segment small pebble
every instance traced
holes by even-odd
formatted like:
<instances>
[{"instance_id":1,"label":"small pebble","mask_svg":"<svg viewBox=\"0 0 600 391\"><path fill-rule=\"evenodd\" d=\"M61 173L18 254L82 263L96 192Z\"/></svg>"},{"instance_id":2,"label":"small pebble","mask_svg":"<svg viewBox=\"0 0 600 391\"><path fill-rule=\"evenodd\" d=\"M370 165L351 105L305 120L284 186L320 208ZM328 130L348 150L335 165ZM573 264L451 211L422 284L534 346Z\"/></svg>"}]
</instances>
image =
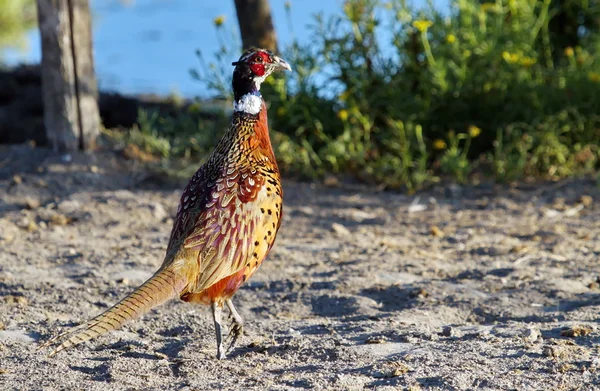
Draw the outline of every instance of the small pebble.
<instances>
[{"instance_id":1,"label":"small pebble","mask_svg":"<svg viewBox=\"0 0 600 391\"><path fill-rule=\"evenodd\" d=\"M541 339L541 335L540 331L536 328L530 327L525 330L523 334L523 337L527 342L532 343L537 341Z\"/></svg>"},{"instance_id":2,"label":"small pebble","mask_svg":"<svg viewBox=\"0 0 600 391\"><path fill-rule=\"evenodd\" d=\"M588 288L591 289L595 290L600 289L600 276L596 277L595 281L592 282L587 285Z\"/></svg>"},{"instance_id":3,"label":"small pebble","mask_svg":"<svg viewBox=\"0 0 600 391\"><path fill-rule=\"evenodd\" d=\"M444 232L438 227L434 225L430 229L430 234L433 236L438 237L442 237L444 236Z\"/></svg>"},{"instance_id":4,"label":"small pebble","mask_svg":"<svg viewBox=\"0 0 600 391\"><path fill-rule=\"evenodd\" d=\"M26 208L31 210L36 209L40 206L40 204L39 200L30 197L26 197L25 200L25 204Z\"/></svg>"},{"instance_id":5,"label":"small pebble","mask_svg":"<svg viewBox=\"0 0 600 391\"><path fill-rule=\"evenodd\" d=\"M524 253L528 251L528 249L526 245L522 244L518 244L514 246L513 246L510 251L512 253Z\"/></svg>"},{"instance_id":6,"label":"small pebble","mask_svg":"<svg viewBox=\"0 0 600 391\"><path fill-rule=\"evenodd\" d=\"M67 225L69 222L69 220L65 215L61 214L53 214L51 218L51 222L55 225Z\"/></svg>"},{"instance_id":7,"label":"small pebble","mask_svg":"<svg viewBox=\"0 0 600 391\"><path fill-rule=\"evenodd\" d=\"M341 236L350 236L352 235L350 231L343 225L338 223L332 223L331 227L332 231Z\"/></svg>"},{"instance_id":8,"label":"small pebble","mask_svg":"<svg viewBox=\"0 0 600 391\"><path fill-rule=\"evenodd\" d=\"M381 336L371 336L373 337L369 337L365 342L365 344L382 344L387 342L386 338L385 338Z\"/></svg>"}]
</instances>

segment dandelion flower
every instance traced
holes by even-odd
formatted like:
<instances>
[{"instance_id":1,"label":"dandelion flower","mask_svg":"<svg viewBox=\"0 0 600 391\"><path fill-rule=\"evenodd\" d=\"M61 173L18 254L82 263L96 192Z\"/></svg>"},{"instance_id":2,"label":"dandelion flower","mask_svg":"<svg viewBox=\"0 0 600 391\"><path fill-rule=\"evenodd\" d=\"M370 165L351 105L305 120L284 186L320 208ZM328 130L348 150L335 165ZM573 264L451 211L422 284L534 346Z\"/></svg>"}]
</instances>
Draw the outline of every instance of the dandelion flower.
<instances>
[{"instance_id":1,"label":"dandelion flower","mask_svg":"<svg viewBox=\"0 0 600 391\"><path fill-rule=\"evenodd\" d=\"M455 42L456 40L456 36L454 34L450 34L446 37L446 41L451 44Z\"/></svg>"},{"instance_id":2,"label":"dandelion flower","mask_svg":"<svg viewBox=\"0 0 600 391\"><path fill-rule=\"evenodd\" d=\"M347 110L343 109L338 112L338 116L343 122L347 121L349 115Z\"/></svg>"},{"instance_id":3,"label":"dandelion flower","mask_svg":"<svg viewBox=\"0 0 600 391\"><path fill-rule=\"evenodd\" d=\"M417 30L421 32L425 32L427 29L433 25L433 22L428 20L418 20L412 23L413 27L417 29Z\"/></svg>"},{"instance_id":4,"label":"dandelion flower","mask_svg":"<svg viewBox=\"0 0 600 391\"><path fill-rule=\"evenodd\" d=\"M433 141L433 148L436 150L442 150L446 149L447 145L445 141L441 139L437 139Z\"/></svg>"},{"instance_id":5,"label":"dandelion flower","mask_svg":"<svg viewBox=\"0 0 600 391\"><path fill-rule=\"evenodd\" d=\"M470 125L468 128L468 132L471 138L476 138L481 133L481 129L478 127L474 125Z\"/></svg>"},{"instance_id":6,"label":"dandelion flower","mask_svg":"<svg viewBox=\"0 0 600 391\"><path fill-rule=\"evenodd\" d=\"M574 49L571 47L566 47L564 50L564 54L568 57L573 57L574 55Z\"/></svg>"},{"instance_id":7,"label":"dandelion flower","mask_svg":"<svg viewBox=\"0 0 600 391\"><path fill-rule=\"evenodd\" d=\"M221 15L214 18L213 22L216 27L218 27L222 26L225 21L225 16L223 15Z\"/></svg>"},{"instance_id":8,"label":"dandelion flower","mask_svg":"<svg viewBox=\"0 0 600 391\"><path fill-rule=\"evenodd\" d=\"M509 53L508 51L504 51L502 54L503 59L508 63L514 64L514 63L518 62L520 57L519 54L515 53Z\"/></svg>"}]
</instances>

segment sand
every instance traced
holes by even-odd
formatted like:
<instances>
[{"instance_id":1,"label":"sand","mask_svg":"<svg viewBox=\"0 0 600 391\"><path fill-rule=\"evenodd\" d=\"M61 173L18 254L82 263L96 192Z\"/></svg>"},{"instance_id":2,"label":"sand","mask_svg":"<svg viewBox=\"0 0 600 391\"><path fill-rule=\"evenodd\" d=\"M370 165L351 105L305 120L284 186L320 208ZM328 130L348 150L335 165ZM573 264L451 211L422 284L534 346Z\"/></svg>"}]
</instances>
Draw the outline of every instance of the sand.
<instances>
[{"instance_id":1,"label":"sand","mask_svg":"<svg viewBox=\"0 0 600 391\"><path fill-rule=\"evenodd\" d=\"M166 185L115 153L62 157L41 149L19 146L0 149L0 390L366 390L600 390L600 263L600 190L594 180L583 179L541 184L460 186L444 184L412 196L365 186L333 183L329 186L284 180L284 219L275 246L259 271L233 299L246 324L238 347L223 361L215 360L215 337L209 308L173 300L115 332L48 359L49 349L38 350L39 345L55 334L105 310L150 276L162 261L182 185Z\"/></svg>"}]
</instances>

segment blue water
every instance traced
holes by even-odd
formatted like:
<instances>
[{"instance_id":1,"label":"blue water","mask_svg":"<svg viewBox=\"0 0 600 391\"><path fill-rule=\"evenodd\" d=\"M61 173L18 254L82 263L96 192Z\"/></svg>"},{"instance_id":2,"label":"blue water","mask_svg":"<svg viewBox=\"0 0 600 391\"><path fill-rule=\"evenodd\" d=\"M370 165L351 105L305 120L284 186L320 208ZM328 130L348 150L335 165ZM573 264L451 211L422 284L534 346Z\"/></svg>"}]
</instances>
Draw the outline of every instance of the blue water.
<instances>
[{"instance_id":1,"label":"blue water","mask_svg":"<svg viewBox=\"0 0 600 391\"><path fill-rule=\"evenodd\" d=\"M94 56L99 85L102 90L112 90L127 94L151 93L162 94L176 93L186 96L208 96L207 92L202 90L202 85L191 78L189 72L190 68L198 68L198 60L194 52L199 48L208 60L220 46L213 22L214 18L221 15L225 16L224 30L228 32L238 32L234 0L211 1L207 0L91 0L93 20ZM308 26L314 21L314 14L321 12L326 16L341 12L343 0L296 0L291 2L291 29L288 22L284 0L271 0L270 2L280 47L285 47L296 37L300 43L308 43L310 38ZM41 60L40 39L37 29L28 34L28 48L20 51L12 49L3 52L3 60L10 65L20 63L36 63ZM448 7L449 0L433 0L433 5L442 9ZM416 0L412 2L417 7L426 5L426 0Z\"/></svg>"}]
</instances>

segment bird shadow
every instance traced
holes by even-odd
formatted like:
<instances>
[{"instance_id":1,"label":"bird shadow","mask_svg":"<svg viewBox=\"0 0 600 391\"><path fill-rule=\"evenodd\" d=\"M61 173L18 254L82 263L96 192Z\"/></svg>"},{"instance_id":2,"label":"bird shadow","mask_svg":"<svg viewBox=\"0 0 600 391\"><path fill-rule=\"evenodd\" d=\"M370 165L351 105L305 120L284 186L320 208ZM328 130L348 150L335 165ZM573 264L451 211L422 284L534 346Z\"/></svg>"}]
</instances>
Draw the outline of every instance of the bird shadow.
<instances>
[{"instance_id":1,"label":"bird shadow","mask_svg":"<svg viewBox=\"0 0 600 391\"><path fill-rule=\"evenodd\" d=\"M70 369L80 372L84 374L89 375L91 380L101 382L109 382L112 380L112 376L110 373L110 367L108 363L104 362L105 363L92 367L80 366L74 365L70 365Z\"/></svg>"},{"instance_id":2,"label":"bird shadow","mask_svg":"<svg viewBox=\"0 0 600 391\"><path fill-rule=\"evenodd\" d=\"M166 341L162 348L155 350L158 352L165 355L171 360L177 359L181 351L185 348L186 344L190 344L191 342L189 338L177 339L173 338Z\"/></svg>"}]
</instances>

